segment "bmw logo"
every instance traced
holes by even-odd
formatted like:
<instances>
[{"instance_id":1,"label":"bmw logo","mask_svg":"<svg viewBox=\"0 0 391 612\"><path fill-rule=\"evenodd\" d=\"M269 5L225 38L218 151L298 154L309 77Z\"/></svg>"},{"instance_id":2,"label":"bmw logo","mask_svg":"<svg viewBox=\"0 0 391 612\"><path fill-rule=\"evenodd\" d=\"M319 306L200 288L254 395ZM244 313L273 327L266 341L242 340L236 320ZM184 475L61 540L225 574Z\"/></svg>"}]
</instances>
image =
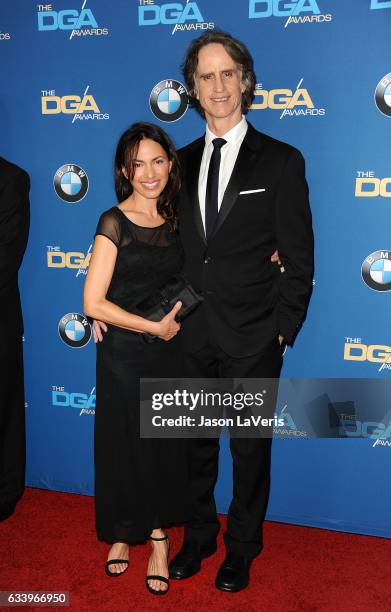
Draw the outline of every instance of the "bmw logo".
<instances>
[{"instance_id":1,"label":"bmw logo","mask_svg":"<svg viewBox=\"0 0 391 612\"><path fill-rule=\"evenodd\" d=\"M79 313L68 313L61 318L58 325L58 329L60 337L65 344L74 348L80 348L86 345L89 341L91 337L91 328L89 323L85 316Z\"/></svg>"},{"instance_id":2,"label":"bmw logo","mask_svg":"<svg viewBox=\"0 0 391 612\"><path fill-rule=\"evenodd\" d=\"M151 92L150 97L150 107L153 114L160 120L166 122L171 122L176 121L184 115L188 107L189 100L187 92L183 84L175 80L163 80L156 85Z\"/></svg>"},{"instance_id":3,"label":"bmw logo","mask_svg":"<svg viewBox=\"0 0 391 612\"><path fill-rule=\"evenodd\" d=\"M381 79L376 88L375 93L375 101L378 108L381 112L387 116L391 117L391 71Z\"/></svg>"},{"instance_id":4,"label":"bmw logo","mask_svg":"<svg viewBox=\"0 0 391 612\"><path fill-rule=\"evenodd\" d=\"M64 164L56 172L54 178L54 188L58 196L63 200L69 203L74 203L79 201L84 198L87 193L89 186L88 178L86 172L79 166L75 164Z\"/></svg>"},{"instance_id":5,"label":"bmw logo","mask_svg":"<svg viewBox=\"0 0 391 612\"><path fill-rule=\"evenodd\" d=\"M369 255L362 264L362 277L365 283L372 289L378 291L391 291L391 251L383 250L385 251L377 251Z\"/></svg>"}]
</instances>

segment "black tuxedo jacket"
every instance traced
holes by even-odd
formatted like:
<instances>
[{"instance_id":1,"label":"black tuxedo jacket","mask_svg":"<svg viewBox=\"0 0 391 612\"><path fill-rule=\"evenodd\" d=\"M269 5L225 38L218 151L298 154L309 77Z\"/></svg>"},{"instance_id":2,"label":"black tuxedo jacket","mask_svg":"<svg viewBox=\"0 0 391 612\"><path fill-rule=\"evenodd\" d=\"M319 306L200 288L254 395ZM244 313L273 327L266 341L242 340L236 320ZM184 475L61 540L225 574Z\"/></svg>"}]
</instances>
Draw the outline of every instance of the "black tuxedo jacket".
<instances>
[{"instance_id":1,"label":"black tuxedo jacket","mask_svg":"<svg viewBox=\"0 0 391 612\"><path fill-rule=\"evenodd\" d=\"M0 318L5 336L2 342L12 341L23 333L23 328L18 283L18 272L27 243L29 226L29 193L30 183L28 174L22 169L0 157Z\"/></svg>"},{"instance_id":2,"label":"black tuxedo jacket","mask_svg":"<svg viewBox=\"0 0 391 612\"><path fill-rule=\"evenodd\" d=\"M186 351L195 352L207 342L209 327L222 350L234 357L243 357L262 352L280 333L291 345L304 319L312 289L313 265L313 235L303 157L298 150L257 131L249 124L222 202L213 236L206 242L198 198L198 178L205 140L200 138L178 151L183 174L183 182L179 200L179 226L186 257L184 272L193 286L204 294L205 302L183 322L181 334ZM281 273L278 266L270 261L271 255L277 248L286 272Z\"/></svg>"}]
</instances>

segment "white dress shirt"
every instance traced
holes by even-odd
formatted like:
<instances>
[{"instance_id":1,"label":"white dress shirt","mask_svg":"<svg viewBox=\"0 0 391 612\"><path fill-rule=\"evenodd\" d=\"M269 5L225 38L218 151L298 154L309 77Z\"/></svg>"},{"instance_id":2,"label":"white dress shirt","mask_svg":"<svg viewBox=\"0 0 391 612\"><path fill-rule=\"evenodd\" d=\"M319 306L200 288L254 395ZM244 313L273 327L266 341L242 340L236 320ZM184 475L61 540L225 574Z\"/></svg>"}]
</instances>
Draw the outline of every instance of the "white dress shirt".
<instances>
[{"instance_id":1,"label":"white dress shirt","mask_svg":"<svg viewBox=\"0 0 391 612\"><path fill-rule=\"evenodd\" d=\"M239 150L247 131L248 125L244 116L242 116L242 120L234 127L221 137L227 141L221 149L221 157L219 173L218 206L219 210L238 155ZM205 230L205 204L207 181L209 166L212 153L214 148L212 142L217 136L206 126L205 145L201 162L198 186L198 192L200 208L203 224Z\"/></svg>"}]
</instances>

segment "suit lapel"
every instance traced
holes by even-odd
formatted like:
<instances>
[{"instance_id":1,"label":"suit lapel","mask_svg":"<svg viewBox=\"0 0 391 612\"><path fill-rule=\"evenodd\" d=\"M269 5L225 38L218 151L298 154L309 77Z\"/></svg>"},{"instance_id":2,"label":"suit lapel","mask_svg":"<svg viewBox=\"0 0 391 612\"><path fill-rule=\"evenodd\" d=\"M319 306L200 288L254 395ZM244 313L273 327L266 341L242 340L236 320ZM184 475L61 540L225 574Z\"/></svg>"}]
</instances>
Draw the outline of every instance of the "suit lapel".
<instances>
[{"instance_id":1,"label":"suit lapel","mask_svg":"<svg viewBox=\"0 0 391 612\"><path fill-rule=\"evenodd\" d=\"M249 123L248 129L245 137L239 151L238 156L225 192L217 220L216 226L213 235L218 231L230 212L238 197L242 187L245 183L253 167L253 163L262 147L262 143L261 134L254 129Z\"/></svg>"},{"instance_id":2,"label":"suit lapel","mask_svg":"<svg viewBox=\"0 0 391 612\"><path fill-rule=\"evenodd\" d=\"M195 224L202 240L206 243L206 238L203 224L201 214L198 195L198 183L200 168L205 142L204 138L201 138L194 143L194 148L189 158L187 165L187 180L188 196L194 218Z\"/></svg>"}]
</instances>

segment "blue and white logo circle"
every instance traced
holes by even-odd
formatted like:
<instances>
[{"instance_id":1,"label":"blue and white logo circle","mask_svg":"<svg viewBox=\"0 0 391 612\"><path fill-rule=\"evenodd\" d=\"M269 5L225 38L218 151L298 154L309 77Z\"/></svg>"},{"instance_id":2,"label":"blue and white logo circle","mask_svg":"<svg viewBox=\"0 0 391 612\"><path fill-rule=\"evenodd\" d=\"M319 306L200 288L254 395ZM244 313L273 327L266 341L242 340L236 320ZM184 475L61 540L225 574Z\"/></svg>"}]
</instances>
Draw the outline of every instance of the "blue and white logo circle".
<instances>
[{"instance_id":1,"label":"blue and white logo circle","mask_svg":"<svg viewBox=\"0 0 391 612\"><path fill-rule=\"evenodd\" d=\"M61 187L62 191L66 193L67 195L72 196L78 195L81 189L82 184L80 177L76 173L72 172L66 172L61 179Z\"/></svg>"},{"instance_id":2,"label":"blue and white logo circle","mask_svg":"<svg viewBox=\"0 0 391 612\"><path fill-rule=\"evenodd\" d=\"M157 104L159 108L162 113L171 115L177 112L181 104L181 99L177 91L171 88L166 88L160 92L157 98Z\"/></svg>"},{"instance_id":3,"label":"blue and white logo circle","mask_svg":"<svg viewBox=\"0 0 391 612\"><path fill-rule=\"evenodd\" d=\"M362 277L365 283L372 289L378 291L391 291L391 251L385 250L377 251L369 255L364 261L362 265Z\"/></svg>"},{"instance_id":4,"label":"blue and white logo circle","mask_svg":"<svg viewBox=\"0 0 391 612\"><path fill-rule=\"evenodd\" d=\"M65 344L74 348L80 348L86 345L89 341L91 337L91 327L85 316L79 313L68 313L59 320L58 329L60 337Z\"/></svg>"},{"instance_id":5,"label":"blue and white logo circle","mask_svg":"<svg viewBox=\"0 0 391 612\"><path fill-rule=\"evenodd\" d=\"M84 198L87 193L89 186L88 178L86 172L79 166L75 164L63 164L56 172L54 176L54 188L58 196L63 200L69 203L74 203L79 201Z\"/></svg>"},{"instance_id":6,"label":"blue and white logo circle","mask_svg":"<svg viewBox=\"0 0 391 612\"><path fill-rule=\"evenodd\" d=\"M176 121L184 115L188 107L189 100L187 92L183 84L178 81L170 79L171 80L164 80L155 85L150 95L150 107L153 114L160 120L166 122L171 122Z\"/></svg>"},{"instance_id":7,"label":"blue and white logo circle","mask_svg":"<svg viewBox=\"0 0 391 612\"><path fill-rule=\"evenodd\" d=\"M391 73L389 73L383 77L378 84L375 91L375 101L378 108L385 116L391 117Z\"/></svg>"}]
</instances>

